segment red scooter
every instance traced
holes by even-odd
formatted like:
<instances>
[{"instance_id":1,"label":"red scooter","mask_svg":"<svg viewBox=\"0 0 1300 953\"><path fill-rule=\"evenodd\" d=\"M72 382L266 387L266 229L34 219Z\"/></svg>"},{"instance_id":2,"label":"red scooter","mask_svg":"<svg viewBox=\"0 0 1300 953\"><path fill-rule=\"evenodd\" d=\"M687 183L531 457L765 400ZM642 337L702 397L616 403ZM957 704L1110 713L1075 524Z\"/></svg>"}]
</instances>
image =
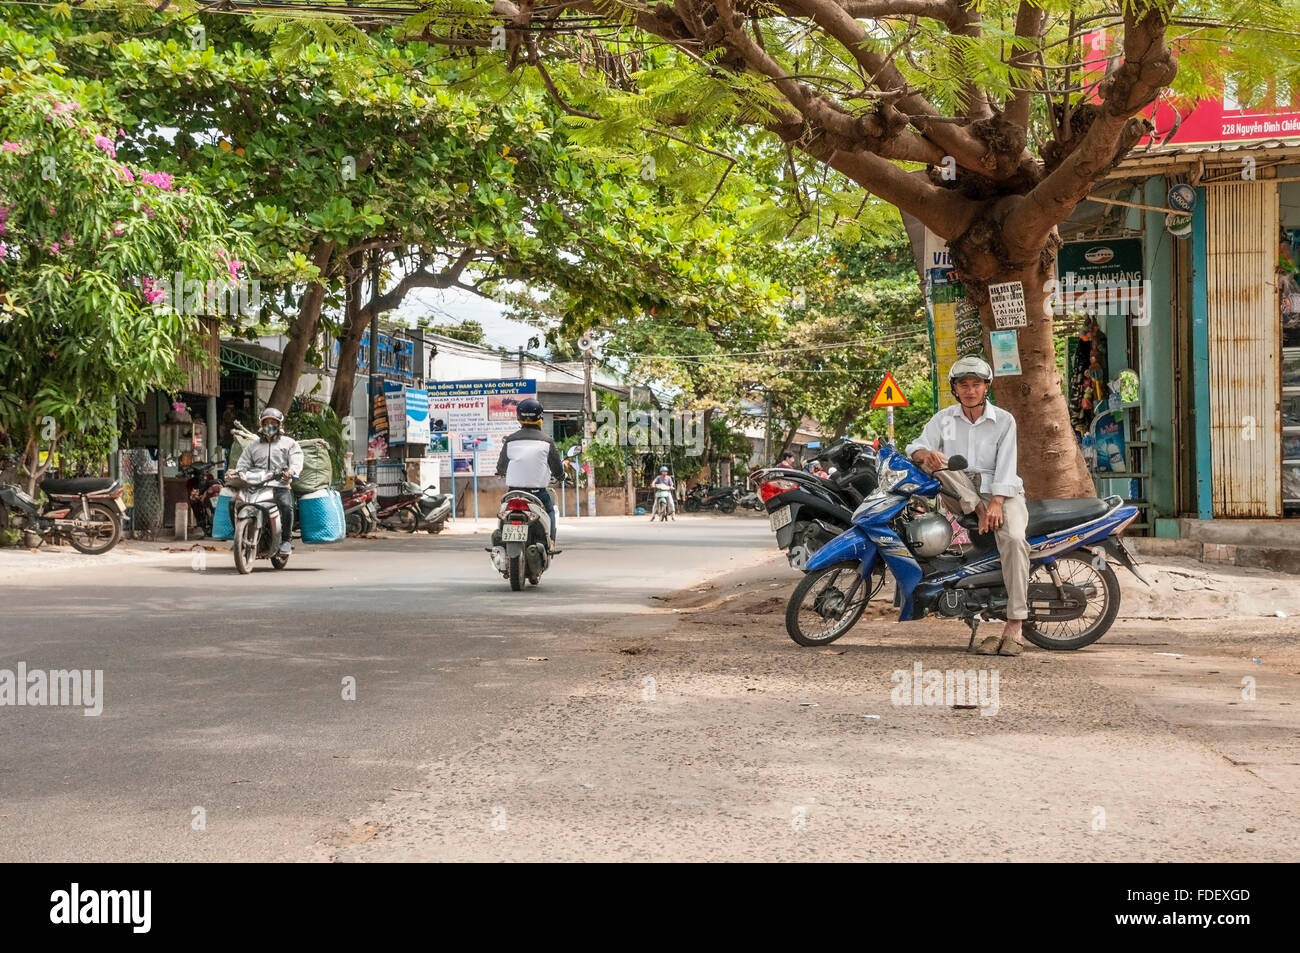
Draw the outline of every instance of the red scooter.
<instances>
[{"instance_id":1,"label":"red scooter","mask_svg":"<svg viewBox=\"0 0 1300 953\"><path fill-rule=\"evenodd\" d=\"M451 512L451 504L449 496L437 493L433 485L420 490L417 484L408 481L402 484L402 491L398 496L379 500L377 515L380 524L386 527L413 533L423 528L432 534L441 532Z\"/></svg>"},{"instance_id":2,"label":"red scooter","mask_svg":"<svg viewBox=\"0 0 1300 953\"><path fill-rule=\"evenodd\" d=\"M376 492L374 486L358 479L354 485L353 489L340 492L348 535L353 536L369 535L378 527Z\"/></svg>"}]
</instances>

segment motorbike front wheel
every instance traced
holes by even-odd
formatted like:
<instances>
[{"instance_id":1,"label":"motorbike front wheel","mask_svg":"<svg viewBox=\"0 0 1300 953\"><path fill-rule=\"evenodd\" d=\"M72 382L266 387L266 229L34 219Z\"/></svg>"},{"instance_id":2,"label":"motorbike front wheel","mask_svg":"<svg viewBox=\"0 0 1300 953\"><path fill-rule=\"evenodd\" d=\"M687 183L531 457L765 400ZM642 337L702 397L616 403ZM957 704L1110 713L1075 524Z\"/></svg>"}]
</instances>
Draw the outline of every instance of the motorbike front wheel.
<instances>
[{"instance_id":1,"label":"motorbike front wheel","mask_svg":"<svg viewBox=\"0 0 1300 953\"><path fill-rule=\"evenodd\" d=\"M788 635L798 644L811 647L828 645L848 631L860 618L870 598L883 582L883 567L878 566L872 571L871 585L865 584L860 574L860 562L843 562L805 575L793 592L787 607L785 620Z\"/></svg>"},{"instance_id":2,"label":"motorbike front wheel","mask_svg":"<svg viewBox=\"0 0 1300 953\"><path fill-rule=\"evenodd\" d=\"M251 573L256 556L258 539L258 529L257 520L253 518L244 518L236 523L234 538L232 545L234 556L235 566L240 574L246 574Z\"/></svg>"},{"instance_id":3,"label":"motorbike front wheel","mask_svg":"<svg viewBox=\"0 0 1300 953\"><path fill-rule=\"evenodd\" d=\"M718 507L723 514L731 514L736 510L737 506L734 498L729 498L719 502Z\"/></svg>"},{"instance_id":4,"label":"motorbike front wheel","mask_svg":"<svg viewBox=\"0 0 1300 953\"><path fill-rule=\"evenodd\" d=\"M1026 639L1037 647L1049 650L1076 650L1097 641L1108 631L1118 614L1120 602L1120 587L1113 569L1104 559L1092 556L1088 551L1082 550L1060 556L1056 560L1062 583L1082 588L1087 594L1087 604L1081 616L1073 620L1057 622L1041 622L1033 620L1031 603L1031 618L1023 624L1023 633ZM1046 566L1039 565L1030 572L1030 584L1052 584Z\"/></svg>"},{"instance_id":5,"label":"motorbike front wheel","mask_svg":"<svg viewBox=\"0 0 1300 953\"><path fill-rule=\"evenodd\" d=\"M69 531L67 537L73 548L84 554L95 555L106 553L117 544L121 536L121 523L117 511L103 503L89 503L89 517L87 521L96 524L94 529Z\"/></svg>"},{"instance_id":6,"label":"motorbike front wheel","mask_svg":"<svg viewBox=\"0 0 1300 953\"><path fill-rule=\"evenodd\" d=\"M701 507L698 499L692 498L688 498L684 504L684 509L688 512L694 513L699 511Z\"/></svg>"},{"instance_id":7,"label":"motorbike front wheel","mask_svg":"<svg viewBox=\"0 0 1300 953\"><path fill-rule=\"evenodd\" d=\"M345 519L346 533L348 536L359 537L364 533L364 521L359 510L353 510L346 515Z\"/></svg>"}]
</instances>

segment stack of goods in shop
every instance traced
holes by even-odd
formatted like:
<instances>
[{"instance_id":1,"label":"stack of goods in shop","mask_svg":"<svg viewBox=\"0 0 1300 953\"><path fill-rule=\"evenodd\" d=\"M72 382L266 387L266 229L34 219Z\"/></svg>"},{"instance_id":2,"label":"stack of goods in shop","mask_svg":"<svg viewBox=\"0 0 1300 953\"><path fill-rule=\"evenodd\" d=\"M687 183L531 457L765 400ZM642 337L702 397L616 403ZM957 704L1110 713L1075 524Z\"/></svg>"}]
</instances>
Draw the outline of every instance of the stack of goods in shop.
<instances>
[{"instance_id":1,"label":"stack of goods in shop","mask_svg":"<svg viewBox=\"0 0 1300 953\"><path fill-rule=\"evenodd\" d=\"M1094 416L1099 410L1108 393L1106 373L1107 360L1106 351L1106 336L1101 331L1095 318L1089 317L1076 341L1069 373L1069 407L1072 426L1081 438L1090 431Z\"/></svg>"}]
</instances>

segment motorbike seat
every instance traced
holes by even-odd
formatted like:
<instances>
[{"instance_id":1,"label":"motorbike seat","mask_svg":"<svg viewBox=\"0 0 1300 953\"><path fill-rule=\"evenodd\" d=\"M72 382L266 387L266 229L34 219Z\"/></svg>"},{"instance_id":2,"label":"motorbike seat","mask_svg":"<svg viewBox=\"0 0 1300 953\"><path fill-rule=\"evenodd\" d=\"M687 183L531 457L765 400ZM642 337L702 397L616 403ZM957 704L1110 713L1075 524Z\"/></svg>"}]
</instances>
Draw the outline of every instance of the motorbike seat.
<instances>
[{"instance_id":1,"label":"motorbike seat","mask_svg":"<svg viewBox=\"0 0 1300 953\"><path fill-rule=\"evenodd\" d=\"M1094 498L1090 499L1055 499L1031 501L1027 503L1028 519L1027 536L1040 536L1091 521L1105 515L1113 507L1104 500Z\"/></svg>"},{"instance_id":2,"label":"motorbike seat","mask_svg":"<svg viewBox=\"0 0 1300 953\"><path fill-rule=\"evenodd\" d=\"M1042 536L1099 518L1111 510L1111 506L1104 499L1055 499L1028 501L1026 505L1028 515L1027 536ZM972 513L961 516L957 521L972 532L978 528L978 516Z\"/></svg>"},{"instance_id":3,"label":"motorbike seat","mask_svg":"<svg viewBox=\"0 0 1300 953\"><path fill-rule=\"evenodd\" d=\"M41 481L40 488L48 495L87 494L110 490L117 482L110 478L90 478L56 479L48 478Z\"/></svg>"}]
</instances>

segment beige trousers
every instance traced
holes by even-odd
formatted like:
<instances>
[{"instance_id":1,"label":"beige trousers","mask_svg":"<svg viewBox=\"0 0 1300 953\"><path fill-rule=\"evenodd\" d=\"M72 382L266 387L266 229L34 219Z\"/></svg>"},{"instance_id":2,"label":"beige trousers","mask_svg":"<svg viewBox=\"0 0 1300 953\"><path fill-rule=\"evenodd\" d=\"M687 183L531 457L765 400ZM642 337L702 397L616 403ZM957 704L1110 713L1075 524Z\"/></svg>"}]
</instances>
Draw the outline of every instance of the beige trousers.
<instances>
[{"instance_id":1,"label":"beige trousers","mask_svg":"<svg viewBox=\"0 0 1300 953\"><path fill-rule=\"evenodd\" d=\"M1030 556L1026 536L1028 517L1025 497L1021 494L1014 497L1004 497L1003 510L1004 522L995 532L996 543L1001 558L1004 581L1008 595L1007 616L1008 620L1022 620L1028 618L1027 590L1030 567ZM945 470L934 475L944 487L960 498L962 513L968 514L973 512L981 501L989 503L993 495L979 492L977 485L965 473ZM974 474L977 481L980 474Z\"/></svg>"}]
</instances>

